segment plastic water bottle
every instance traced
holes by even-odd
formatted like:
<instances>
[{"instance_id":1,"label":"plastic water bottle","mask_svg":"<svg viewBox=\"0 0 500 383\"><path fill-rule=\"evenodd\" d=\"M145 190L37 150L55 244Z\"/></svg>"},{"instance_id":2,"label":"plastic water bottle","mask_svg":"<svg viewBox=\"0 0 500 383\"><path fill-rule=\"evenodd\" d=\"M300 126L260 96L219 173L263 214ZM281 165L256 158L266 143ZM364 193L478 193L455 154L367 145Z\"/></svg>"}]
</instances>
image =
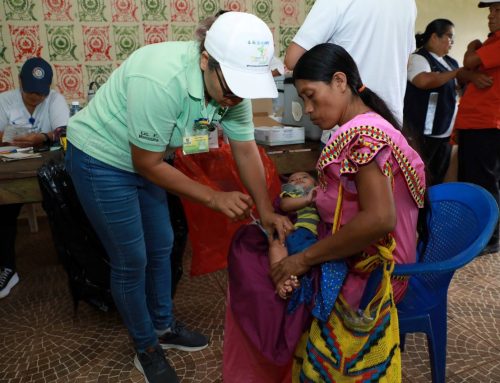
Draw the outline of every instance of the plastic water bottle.
<instances>
[{"instance_id":1,"label":"plastic water bottle","mask_svg":"<svg viewBox=\"0 0 500 383\"><path fill-rule=\"evenodd\" d=\"M272 100L272 111L273 115L275 118L279 118L283 116L284 104L284 81L285 77L286 76L283 75L275 77L274 78L278 93L278 97L273 99Z\"/></svg>"},{"instance_id":2,"label":"plastic water bottle","mask_svg":"<svg viewBox=\"0 0 500 383\"><path fill-rule=\"evenodd\" d=\"M72 101L70 111L70 117L74 116L77 112L81 110L80 104L79 101Z\"/></svg>"},{"instance_id":3,"label":"plastic water bottle","mask_svg":"<svg viewBox=\"0 0 500 383\"><path fill-rule=\"evenodd\" d=\"M90 103L91 100L94 96L98 87L97 83L95 82L91 82L89 85L89 87L87 97L87 104Z\"/></svg>"}]
</instances>

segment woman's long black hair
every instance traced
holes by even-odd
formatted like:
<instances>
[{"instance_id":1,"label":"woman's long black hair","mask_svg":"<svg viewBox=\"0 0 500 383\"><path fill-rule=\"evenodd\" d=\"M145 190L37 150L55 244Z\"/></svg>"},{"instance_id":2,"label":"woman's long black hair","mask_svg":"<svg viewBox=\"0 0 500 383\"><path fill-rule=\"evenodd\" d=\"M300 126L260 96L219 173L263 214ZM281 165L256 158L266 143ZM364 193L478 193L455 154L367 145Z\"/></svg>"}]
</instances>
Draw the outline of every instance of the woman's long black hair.
<instances>
[{"instance_id":1,"label":"woman's long black hair","mask_svg":"<svg viewBox=\"0 0 500 383\"><path fill-rule=\"evenodd\" d=\"M293 81L299 80L320 81L329 84L332 80L334 73L341 72L346 75L348 85L354 95L359 96L364 103L374 111L380 115L400 131L401 127L399 122L382 99L366 86L361 92L359 91L363 86L359 71L353 59L345 49L338 45L327 43L317 45L303 55L298 61L293 71Z\"/></svg>"},{"instance_id":2,"label":"woman's long black hair","mask_svg":"<svg viewBox=\"0 0 500 383\"><path fill-rule=\"evenodd\" d=\"M339 45L327 43L317 45L310 50L304 53L298 61L293 71L293 81L300 80L319 81L330 84L336 72L341 72L345 74L347 79L347 83L353 95L360 97L364 104L381 116L397 129L402 130L401 125L384 101L375 93L363 84L359 71L355 62L348 52ZM419 210L419 216L417 226L419 238L425 246L427 244L429 235L427 224L427 216L430 208L426 192L424 208Z\"/></svg>"}]
</instances>

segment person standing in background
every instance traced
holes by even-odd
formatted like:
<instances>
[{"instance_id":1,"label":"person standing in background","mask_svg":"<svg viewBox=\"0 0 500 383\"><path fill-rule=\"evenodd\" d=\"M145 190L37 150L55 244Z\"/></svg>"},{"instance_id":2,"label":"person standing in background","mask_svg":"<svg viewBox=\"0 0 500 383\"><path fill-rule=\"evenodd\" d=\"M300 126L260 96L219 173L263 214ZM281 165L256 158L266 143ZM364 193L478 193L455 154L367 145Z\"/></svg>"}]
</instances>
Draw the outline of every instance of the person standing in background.
<instances>
[{"instance_id":1,"label":"person standing in background","mask_svg":"<svg viewBox=\"0 0 500 383\"><path fill-rule=\"evenodd\" d=\"M50 89L53 76L53 72L49 63L40 57L29 58L23 65L19 77L20 87L0 94L0 146L9 144L21 147L34 147L49 146L54 139L54 131L59 128L65 128L69 118L69 108L63 96L56 91ZM20 281L16 270L15 253L15 242L17 234L17 219L23 204L0 205L0 298L6 297L14 286ZM5 128L10 125L11 127L18 126L24 128L29 127L30 133L21 136L17 136L10 142L3 142Z\"/></svg>"},{"instance_id":2,"label":"person standing in background","mask_svg":"<svg viewBox=\"0 0 500 383\"><path fill-rule=\"evenodd\" d=\"M485 74L459 67L458 62L448 55L453 45L455 29L453 23L446 19L436 19L428 24L424 33L415 35L418 50L410 56L408 68L408 80L404 103L404 124L418 143L430 177L430 184L442 183L450 163L451 149L450 138L454 125L460 94L467 81L473 81L476 86L480 88L491 86L491 78Z\"/></svg>"},{"instance_id":3,"label":"person standing in background","mask_svg":"<svg viewBox=\"0 0 500 383\"><path fill-rule=\"evenodd\" d=\"M376 1L354 0L317 0L287 50L285 57L285 64L288 69L293 70L299 58L308 50L321 43L329 42L342 46L354 58L365 84L382 98L401 123L403 119L403 102L406 86L408 56L415 50L414 28L417 12L415 0L380 0Z\"/></svg>"},{"instance_id":4,"label":"person standing in background","mask_svg":"<svg viewBox=\"0 0 500 383\"><path fill-rule=\"evenodd\" d=\"M484 88L479 88L473 83L469 84L461 100L458 110L455 126L458 137L458 181L469 182L482 186L492 194L498 203L500 202L500 61L500 1L486 0L478 4L478 8L489 8L488 25L490 32L487 39L482 43L477 39L469 43L464 58L464 67L473 70L478 70L491 77L492 85ZM500 250L499 241L499 229L498 224L483 254L495 253Z\"/></svg>"}]
</instances>

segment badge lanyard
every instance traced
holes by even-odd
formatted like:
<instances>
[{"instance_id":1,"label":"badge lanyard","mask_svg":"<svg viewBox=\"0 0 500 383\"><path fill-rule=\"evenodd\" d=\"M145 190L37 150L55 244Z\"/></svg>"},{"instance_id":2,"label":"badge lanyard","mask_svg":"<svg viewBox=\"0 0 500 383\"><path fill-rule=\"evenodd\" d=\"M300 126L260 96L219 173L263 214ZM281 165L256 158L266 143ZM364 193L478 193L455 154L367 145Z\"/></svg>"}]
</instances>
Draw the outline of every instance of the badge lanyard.
<instances>
[{"instance_id":1,"label":"badge lanyard","mask_svg":"<svg viewBox=\"0 0 500 383\"><path fill-rule=\"evenodd\" d=\"M208 152L210 148L218 147L218 129L220 125L220 121L227 111L228 108L224 108L218 107L217 112L213 115L211 121L208 117L206 108L202 107L202 113L206 116L194 120L192 125L186 126L183 138L183 154L192 154Z\"/></svg>"}]
</instances>

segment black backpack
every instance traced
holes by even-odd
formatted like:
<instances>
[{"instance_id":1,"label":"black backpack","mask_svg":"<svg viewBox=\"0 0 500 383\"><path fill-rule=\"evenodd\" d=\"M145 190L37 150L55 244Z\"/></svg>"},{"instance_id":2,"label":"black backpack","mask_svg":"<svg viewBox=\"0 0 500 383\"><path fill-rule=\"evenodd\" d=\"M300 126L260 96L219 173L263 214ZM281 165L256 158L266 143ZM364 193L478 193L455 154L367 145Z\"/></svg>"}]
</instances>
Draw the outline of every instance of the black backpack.
<instances>
[{"instance_id":1,"label":"black backpack","mask_svg":"<svg viewBox=\"0 0 500 383\"><path fill-rule=\"evenodd\" d=\"M110 288L110 272L109 259L103 246L87 217L79 201L71 179L64 166L64 162L52 160L38 169L37 175L43 198L42 206L47 214L54 242L59 259L68 275L69 286L76 312L79 301L83 300L103 311L107 311L114 306ZM171 221L174 232L174 240L171 258L172 284L172 298L175 293L177 285L183 274L183 255L186 247L188 232L186 218L179 197L168 194L168 201Z\"/></svg>"},{"instance_id":2,"label":"black backpack","mask_svg":"<svg viewBox=\"0 0 500 383\"><path fill-rule=\"evenodd\" d=\"M108 256L101 242L90 223L78 199L71 179L62 162L51 161L38 169L37 175L43 198L42 206L47 214L54 243L59 259L68 275L69 286L73 299L75 312L81 299L103 311L107 311L114 306L110 290L109 278L110 270Z\"/></svg>"}]
</instances>

